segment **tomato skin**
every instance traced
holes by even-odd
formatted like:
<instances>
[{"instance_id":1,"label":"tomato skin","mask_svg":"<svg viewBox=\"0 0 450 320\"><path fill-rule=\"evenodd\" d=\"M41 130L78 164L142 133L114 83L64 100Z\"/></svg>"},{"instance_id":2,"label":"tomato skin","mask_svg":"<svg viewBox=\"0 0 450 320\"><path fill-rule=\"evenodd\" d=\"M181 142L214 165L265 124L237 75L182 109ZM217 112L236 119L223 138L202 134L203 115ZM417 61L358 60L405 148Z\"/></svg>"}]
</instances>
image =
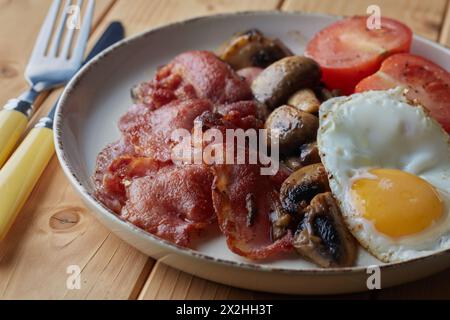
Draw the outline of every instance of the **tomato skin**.
<instances>
[{"instance_id":1,"label":"tomato skin","mask_svg":"<svg viewBox=\"0 0 450 320\"><path fill-rule=\"evenodd\" d=\"M367 30L367 16L354 16L337 22L317 33L307 46L305 55L318 62L322 70L324 83L331 89L340 89L345 94L352 94L356 85L364 78L378 71L382 61L391 55L397 53L409 52L412 41L412 31L405 25L395 20L387 18L381 18L381 30Z\"/></svg>"},{"instance_id":2,"label":"tomato skin","mask_svg":"<svg viewBox=\"0 0 450 320\"><path fill-rule=\"evenodd\" d=\"M397 54L390 57L384 61L379 71L373 75L363 80L357 85L355 90L357 93L372 90L385 90L401 86L405 86L408 90L407 97L412 100L416 100L427 109L429 110L431 116L439 122L447 132L450 132L450 73L446 70L432 62L420 56L409 54Z\"/></svg>"}]
</instances>

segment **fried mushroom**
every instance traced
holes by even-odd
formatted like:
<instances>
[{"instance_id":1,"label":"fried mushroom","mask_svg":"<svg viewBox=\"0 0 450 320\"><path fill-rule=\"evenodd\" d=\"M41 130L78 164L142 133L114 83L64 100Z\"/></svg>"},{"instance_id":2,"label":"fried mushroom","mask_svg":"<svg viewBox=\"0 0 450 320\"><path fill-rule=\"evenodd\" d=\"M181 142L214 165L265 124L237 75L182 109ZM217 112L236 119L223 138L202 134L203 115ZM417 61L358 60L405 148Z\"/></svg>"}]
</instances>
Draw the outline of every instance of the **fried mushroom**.
<instances>
[{"instance_id":1,"label":"fried mushroom","mask_svg":"<svg viewBox=\"0 0 450 320\"><path fill-rule=\"evenodd\" d=\"M308 166L302 168L290 175L282 185L280 195L280 200L284 210L292 215L296 215L301 214L302 210L308 206L310 202L317 194L330 191L326 170L322 164L316 164Z\"/></svg>"},{"instance_id":2,"label":"fried mushroom","mask_svg":"<svg viewBox=\"0 0 450 320\"><path fill-rule=\"evenodd\" d=\"M279 138L279 143L280 153L287 155L298 153L301 145L316 140L317 132L319 125L319 119L315 116L295 108L295 107L284 105L271 113L265 124L265 128L267 131L269 145L273 138Z\"/></svg>"},{"instance_id":3,"label":"fried mushroom","mask_svg":"<svg viewBox=\"0 0 450 320\"><path fill-rule=\"evenodd\" d=\"M300 255L325 268L332 267L345 267L354 265L357 253L357 247L356 242L348 230L344 222L339 208L331 193L328 192L320 194L313 198L310 205L304 211L304 216L294 237L294 247Z\"/></svg>"},{"instance_id":4,"label":"fried mushroom","mask_svg":"<svg viewBox=\"0 0 450 320\"><path fill-rule=\"evenodd\" d=\"M312 89L303 89L298 91L293 95L289 98L287 104L293 106L302 111L313 114L317 114L319 110L321 103Z\"/></svg>"},{"instance_id":5,"label":"fried mushroom","mask_svg":"<svg viewBox=\"0 0 450 320\"><path fill-rule=\"evenodd\" d=\"M313 164L321 163L321 160L317 144L317 142L312 142L314 143L305 144L301 146L300 151L300 156L299 160L302 166L305 166Z\"/></svg>"},{"instance_id":6,"label":"fried mushroom","mask_svg":"<svg viewBox=\"0 0 450 320\"><path fill-rule=\"evenodd\" d=\"M289 157L283 161L283 162L286 167L292 171L296 171L302 168L303 166L299 157L295 156L291 156L293 157Z\"/></svg>"},{"instance_id":7,"label":"fried mushroom","mask_svg":"<svg viewBox=\"0 0 450 320\"><path fill-rule=\"evenodd\" d=\"M271 234L273 241L279 240L285 236L289 229L295 227L295 225L293 226L295 218L293 217L284 210L278 199L273 202L273 207L270 216L270 220L272 225ZM298 220L297 223L298 225Z\"/></svg>"},{"instance_id":8,"label":"fried mushroom","mask_svg":"<svg viewBox=\"0 0 450 320\"><path fill-rule=\"evenodd\" d=\"M320 66L312 59L302 56L292 56L281 59L268 67L252 82L252 91L256 100L267 105L272 110L287 102L287 101L294 93L303 88L311 88L316 86L320 82L321 76Z\"/></svg>"},{"instance_id":9,"label":"fried mushroom","mask_svg":"<svg viewBox=\"0 0 450 320\"><path fill-rule=\"evenodd\" d=\"M277 39L272 39L265 37L259 30L253 29L242 33L237 34L219 48L217 52L218 56L224 61L228 63L233 69L237 70L249 67L256 67L265 68L277 61L285 57L293 55L292 53L282 42Z\"/></svg>"}]
</instances>

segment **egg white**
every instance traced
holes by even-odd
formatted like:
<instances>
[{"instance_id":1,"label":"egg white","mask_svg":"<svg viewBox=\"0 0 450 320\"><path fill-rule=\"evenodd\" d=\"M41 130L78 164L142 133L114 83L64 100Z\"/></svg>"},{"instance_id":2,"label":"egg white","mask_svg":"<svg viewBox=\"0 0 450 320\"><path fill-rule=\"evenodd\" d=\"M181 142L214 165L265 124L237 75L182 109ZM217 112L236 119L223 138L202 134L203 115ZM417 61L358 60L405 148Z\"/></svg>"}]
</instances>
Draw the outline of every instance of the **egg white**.
<instances>
[{"instance_id":1,"label":"egg white","mask_svg":"<svg viewBox=\"0 0 450 320\"><path fill-rule=\"evenodd\" d=\"M436 121L429 117L426 111L421 106L413 105L404 96L402 87L387 91L370 91L346 97L335 98L324 103L320 109L320 126L318 134L318 145L322 161L329 175L331 190L340 204L341 210L349 229L362 246L383 262L395 262L411 259L450 248L450 151L449 136ZM423 231L413 235L397 238L390 237L377 231L372 223L357 212L351 196L351 187L355 180L371 176L369 171L376 168L398 169L415 175L425 180L435 187L444 205L444 211L441 218Z\"/></svg>"}]
</instances>

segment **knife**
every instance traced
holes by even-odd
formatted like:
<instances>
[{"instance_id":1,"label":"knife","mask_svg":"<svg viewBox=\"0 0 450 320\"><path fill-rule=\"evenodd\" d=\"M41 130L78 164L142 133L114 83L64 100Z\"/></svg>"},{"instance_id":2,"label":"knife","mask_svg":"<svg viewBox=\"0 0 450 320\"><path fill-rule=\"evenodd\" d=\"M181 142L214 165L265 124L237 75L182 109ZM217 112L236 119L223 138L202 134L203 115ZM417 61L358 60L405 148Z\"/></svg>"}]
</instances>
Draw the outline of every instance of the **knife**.
<instances>
[{"instance_id":1,"label":"knife","mask_svg":"<svg viewBox=\"0 0 450 320\"><path fill-rule=\"evenodd\" d=\"M48 164L54 153L53 130L52 130L56 107L58 102L57 101L47 116L41 119L29 133L11 157L0 171L0 241L3 240L18 214L34 188L39 178ZM113 22L108 27L87 57L83 65L102 51L125 37L123 25L119 22Z\"/></svg>"}]
</instances>

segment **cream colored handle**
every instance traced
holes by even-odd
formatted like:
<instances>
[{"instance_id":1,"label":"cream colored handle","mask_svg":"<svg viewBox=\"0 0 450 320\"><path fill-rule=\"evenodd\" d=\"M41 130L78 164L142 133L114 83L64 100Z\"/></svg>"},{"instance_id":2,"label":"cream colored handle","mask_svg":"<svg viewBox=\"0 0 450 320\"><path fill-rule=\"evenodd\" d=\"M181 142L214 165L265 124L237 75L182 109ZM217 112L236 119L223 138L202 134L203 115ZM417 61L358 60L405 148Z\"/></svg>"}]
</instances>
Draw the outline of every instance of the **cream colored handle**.
<instances>
[{"instance_id":1,"label":"cream colored handle","mask_svg":"<svg viewBox=\"0 0 450 320\"><path fill-rule=\"evenodd\" d=\"M54 153L53 130L46 128L33 128L24 140L5 165L0 171L0 241L4 238L29 196Z\"/></svg>"},{"instance_id":2,"label":"cream colored handle","mask_svg":"<svg viewBox=\"0 0 450 320\"><path fill-rule=\"evenodd\" d=\"M22 112L14 110L7 110L5 109L0 111L0 168L2 167L9 157L14 150L14 148L25 130L28 122L28 118Z\"/></svg>"}]
</instances>

